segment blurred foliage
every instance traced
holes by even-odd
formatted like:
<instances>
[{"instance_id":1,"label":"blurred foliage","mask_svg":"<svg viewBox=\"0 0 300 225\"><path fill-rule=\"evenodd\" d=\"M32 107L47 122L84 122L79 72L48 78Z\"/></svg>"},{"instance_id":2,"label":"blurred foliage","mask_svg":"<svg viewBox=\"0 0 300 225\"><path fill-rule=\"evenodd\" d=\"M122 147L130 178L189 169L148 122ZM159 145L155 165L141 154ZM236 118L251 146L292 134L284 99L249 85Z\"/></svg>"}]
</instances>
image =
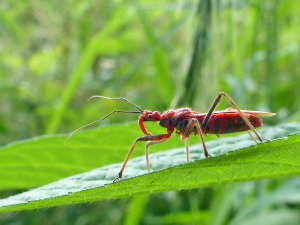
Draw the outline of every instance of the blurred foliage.
<instances>
[{"instance_id":1,"label":"blurred foliage","mask_svg":"<svg viewBox=\"0 0 300 225\"><path fill-rule=\"evenodd\" d=\"M300 90L298 86L300 82L299 45L300 3L296 0L234 0L152 1L133 0L91 1L68 0L30 1L1 0L0 8L0 146L14 141L48 133L70 132L78 127L101 117L116 109L132 110L132 106L117 101L101 100L86 102L89 97L96 94L112 97L126 97L144 109L158 110L162 111L172 107L189 106L198 111L207 112L218 92L223 91L229 94L241 108L276 112L277 116L265 121L269 124L276 124L288 121L300 121ZM119 224L124 221L128 224L151 224L155 223L168 224L194 224L202 222L208 224L227 224L238 214L260 200L262 196L271 195L279 188L285 188L285 181L271 180L177 193L173 192L145 197L99 203L94 205L74 206L14 214L0 215L0 221L7 223L18 220L19 224L91 224L95 223L108 224ZM272 202L261 212L251 211L253 223L277 215L271 224L279 224L287 218L289 224L299 224L299 200ZM113 116L103 123L127 121L137 119L132 115ZM218 109L229 107L227 101L222 101ZM12 194L10 189L0 195L6 196ZM215 219L211 221L211 215L216 215ZM134 220L134 215L141 220Z\"/></svg>"}]
</instances>

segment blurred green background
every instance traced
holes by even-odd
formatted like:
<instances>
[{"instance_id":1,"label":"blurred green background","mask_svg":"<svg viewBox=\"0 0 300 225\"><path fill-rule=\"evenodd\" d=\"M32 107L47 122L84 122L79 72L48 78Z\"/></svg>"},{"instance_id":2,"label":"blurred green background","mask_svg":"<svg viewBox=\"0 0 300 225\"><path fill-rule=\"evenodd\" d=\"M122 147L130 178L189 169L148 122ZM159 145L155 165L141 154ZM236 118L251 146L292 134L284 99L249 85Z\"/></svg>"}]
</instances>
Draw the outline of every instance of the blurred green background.
<instances>
[{"instance_id":1,"label":"blurred green background","mask_svg":"<svg viewBox=\"0 0 300 225\"><path fill-rule=\"evenodd\" d=\"M218 92L223 91L230 95L240 108L276 112L277 116L264 121L270 125L300 120L300 50L300 2L296 0L243 0L145 1L137 0L89 1L69 0L27 1L1 0L0 6L0 145L44 134L67 133L85 124L98 119L116 109L132 110L132 106L122 102L97 99L85 102L92 94L113 97L125 97L144 109L163 111L170 108L188 106L199 112L207 112ZM27 212L0 215L0 223L11 224L228 224L252 205L260 201L262 197L273 192L290 180L270 180L197 190L165 193L148 196L140 196L89 205L81 205ZM300 224L298 200L290 202L270 203L261 211L252 211L250 224L269 220L267 224ZM137 120L136 115L114 115L101 124ZM224 109L230 106L224 99L217 109ZM0 196L16 193L22 190L8 190Z\"/></svg>"}]
</instances>

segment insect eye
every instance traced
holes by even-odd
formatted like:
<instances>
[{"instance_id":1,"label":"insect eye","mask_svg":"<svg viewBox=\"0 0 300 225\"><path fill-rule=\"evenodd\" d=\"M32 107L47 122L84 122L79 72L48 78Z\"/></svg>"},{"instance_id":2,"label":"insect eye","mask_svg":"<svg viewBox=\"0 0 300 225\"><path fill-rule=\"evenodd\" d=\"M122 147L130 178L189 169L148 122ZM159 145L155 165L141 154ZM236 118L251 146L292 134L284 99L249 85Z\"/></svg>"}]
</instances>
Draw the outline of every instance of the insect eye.
<instances>
[{"instance_id":1,"label":"insect eye","mask_svg":"<svg viewBox=\"0 0 300 225\"><path fill-rule=\"evenodd\" d=\"M152 118L152 114L149 114L147 118L149 120L153 119Z\"/></svg>"}]
</instances>

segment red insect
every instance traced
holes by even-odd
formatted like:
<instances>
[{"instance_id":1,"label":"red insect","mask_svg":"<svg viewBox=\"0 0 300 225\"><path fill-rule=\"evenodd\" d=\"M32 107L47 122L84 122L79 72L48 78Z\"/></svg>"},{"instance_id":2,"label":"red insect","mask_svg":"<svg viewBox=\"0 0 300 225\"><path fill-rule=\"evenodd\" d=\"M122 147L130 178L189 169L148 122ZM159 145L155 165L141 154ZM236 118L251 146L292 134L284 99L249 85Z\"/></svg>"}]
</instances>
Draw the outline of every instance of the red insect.
<instances>
[{"instance_id":1,"label":"red insect","mask_svg":"<svg viewBox=\"0 0 300 225\"><path fill-rule=\"evenodd\" d=\"M200 136L202 143L205 157L210 156L207 151L204 139L204 134L222 134L246 131L257 144L257 141L249 131L252 130L260 142L264 141L259 135L255 129L256 128L262 126L262 120L257 116L272 116L276 114L274 113L256 111L240 110L233 101L229 98L227 94L220 92L213 104L208 113L200 113L193 111L189 108L181 108L173 110L167 110L162 115L156 111L152 112L152 111L143 110L139 107L126 99L122 97L116 98L112 98L101 96L93 96L89 99L96 97L104 98L114 100L120 99L125 101L137 108L140 111L130 111L116 110L102 118L77 129L67 139L66 144L72 135L81 129L105 119L114 113L137 113L141 114L139 118L139 125L141 129L146 136L143 136L136 139L127 156L119 173L117 178L115 178L113 182L121 178L126 165L137 143L140 142L146 141L146 156L147 170L150 171L149 159L148 157L149 153L148 148L151 145L159 144L168 140L172 135L176 128L176 133L181 135L182 140L185 140L187 162L189 162L188 138L192 133ZM148 132L144 125L144 121L159 121L159 125L167 129L166 134L154 135ZM223 111L214 111L222 96L226 98L235 109L229 108Z\"/></svg>"}]
</instances>

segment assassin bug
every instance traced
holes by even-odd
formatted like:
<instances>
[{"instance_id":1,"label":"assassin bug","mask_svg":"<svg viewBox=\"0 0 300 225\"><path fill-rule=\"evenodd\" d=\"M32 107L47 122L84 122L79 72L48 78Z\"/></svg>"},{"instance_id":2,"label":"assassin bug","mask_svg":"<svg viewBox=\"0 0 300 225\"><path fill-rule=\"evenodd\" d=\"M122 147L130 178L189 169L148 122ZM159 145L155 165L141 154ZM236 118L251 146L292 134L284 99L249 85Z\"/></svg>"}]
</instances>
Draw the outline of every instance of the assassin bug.
<instances>
[{"instance_id":1,"label":"assassin bug","mask_svg":"<svg viewBox=\"0 0 300 225\"><path fill-rule=\"evenodd\" d=\"M152 111L143 110L139 107L123 97L115 98L111 98L103 96L93 96L87 100L97 97L113 100L123 100L130 104L140 111L131 111L117 110L113 111L104 117L81 127L71 133L66 142L66 145L72 135L78 131L86 127L103 120L115 113L136 113L141 114L139 117L139 125L141 129L146 136L143 136L136 139L129 152L118 175L119 176L112 181L114 182L121 178L126 165L135 147L138 142L146 142L146 156L147 170L150 171L149 158L148 159L149 152L148 150L149 146L161 143L167 141L172 135L176 128L176 134L181 134L181 139L185 141L187 161L189 163L189 151L188 142L189 136L193 133L200 136L202 143L205 157L209 157L204 139L204 134L222 134L246 131L257 144L257 139L248 131L252 130L260 142L267 141L270 140L262 139L255 129L262 125L262 121L259 116L273 116L275 113L245 110L240 110L237 106L226 93L220 92L214 102L208 113L200 113L193 111L189 108L181 108L173 110L168 110L161 114L157 111L152 112ZM167 134L153 135L148 132L144 125L144 121L155 121L159 122L159 125L167 129ZM221 111L214 111L223 95L235 109L231 108Z\"/></svg>"}]
</instances>

